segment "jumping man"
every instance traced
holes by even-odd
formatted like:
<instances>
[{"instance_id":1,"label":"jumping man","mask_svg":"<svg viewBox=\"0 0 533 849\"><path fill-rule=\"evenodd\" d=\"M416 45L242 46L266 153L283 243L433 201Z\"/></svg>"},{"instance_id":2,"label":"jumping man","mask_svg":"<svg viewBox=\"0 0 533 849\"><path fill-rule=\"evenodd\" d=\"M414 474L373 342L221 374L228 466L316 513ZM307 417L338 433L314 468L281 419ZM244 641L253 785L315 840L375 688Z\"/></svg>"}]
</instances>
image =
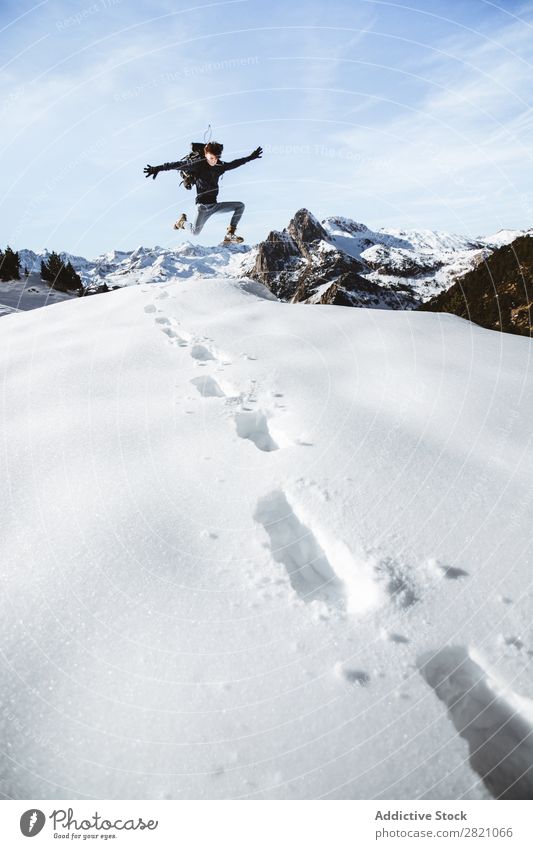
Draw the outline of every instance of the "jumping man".
<instances>
[{"instance_id":1,"label":"jumping man","mask_svg":"<svg viewBox=\"0 0 533 849\"><path fill-rule=\"evenodd\" d=\"M207 220L214 214L229 212L233 212L223 243L243 242L243 237L236 235L235 231L244 211L244 203L237 201L217 202L219 179L225 172L239 167L244 164L262 156L262 148L259 147L248 156L224 163L220 158L223 148L222 144L215 142L208 142L204 148L204 158L191 162L181 161L155 166L147 165L144 169L145 176L155 178L160 171L177 170L186 172L194 178L197 194L196 198L197 212L193 223L187 223L187 217L184 212L174 225L174 229L187 229L194 235L199 234Z\"/></svg>"}]
</instances>

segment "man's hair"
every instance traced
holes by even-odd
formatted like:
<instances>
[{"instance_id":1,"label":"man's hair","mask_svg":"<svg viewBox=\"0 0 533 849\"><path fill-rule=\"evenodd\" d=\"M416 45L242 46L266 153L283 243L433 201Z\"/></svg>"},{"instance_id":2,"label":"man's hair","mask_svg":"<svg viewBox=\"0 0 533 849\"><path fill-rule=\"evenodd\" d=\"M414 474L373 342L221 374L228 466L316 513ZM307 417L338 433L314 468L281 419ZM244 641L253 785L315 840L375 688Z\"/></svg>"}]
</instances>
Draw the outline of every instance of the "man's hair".
<instances>
[{"instance_id":1,"label":"man's hair","mask_svg":"<svg viewBox=\"0 0 533 849\"><path fill-rule=\"evenodd\" d=\"M221 156L223 149L223 145L217 142L213 141L207 143L204 148L204 153L211 153L219 157Z\"/></svg>"}]
</instances>

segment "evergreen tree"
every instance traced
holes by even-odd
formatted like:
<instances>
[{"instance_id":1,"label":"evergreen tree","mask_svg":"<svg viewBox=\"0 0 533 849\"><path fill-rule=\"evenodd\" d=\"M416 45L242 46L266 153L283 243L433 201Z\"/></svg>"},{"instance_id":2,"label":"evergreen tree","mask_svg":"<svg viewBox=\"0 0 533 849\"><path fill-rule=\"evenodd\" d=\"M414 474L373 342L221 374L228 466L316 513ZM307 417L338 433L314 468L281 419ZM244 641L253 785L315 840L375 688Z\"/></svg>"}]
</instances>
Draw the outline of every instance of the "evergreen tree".
<instances>
[{"instance_id":1,"label":"evergreen tree","mask_svg":"<svg viewBox=\"0 0 533 849\"><path fill-rule=\"evenodd\" d=\"M0 251L0 280L5 281L16 280L20 279L20 262L18 253L13 251L9 245L4 252Z\"/></svg>"},{"instance_id":2,"label":"evergreen tree","mask_svg":"<svg viewBox=\"0 0 533 849\"><path fill-rule=\"evenodd\" d=\"M51 284L58 278L63 267L63 263L60 256L54 251L52 251L47 260L41 260L41 275L42 279Z\"/></svg>"},{"instance_id":3,"label":"evergreen tree","mask_svg":"<svg viewBox=\"0 0 533 849\"><path fill-rule=\"evenodd\" d=\"M49 256L48 261L41 261L41 278L49 283L50 287L56 290L64 292L73 291L79 291L82 287L81 279L69 261L65 264L58 253L52 252Z\"/></svg>"},{"instance_id":4,"label":"evergreen tree","mask_svg":"<svg viewBox=\"0 0 533 849\"><path fill-rule=\"evenodd\" d=\"M70 261L69 261L65 267L67 278L67 288L70 292L71 290L78 291L83 289L81 278L75 270Z\"/></svg>"}]
</instances>

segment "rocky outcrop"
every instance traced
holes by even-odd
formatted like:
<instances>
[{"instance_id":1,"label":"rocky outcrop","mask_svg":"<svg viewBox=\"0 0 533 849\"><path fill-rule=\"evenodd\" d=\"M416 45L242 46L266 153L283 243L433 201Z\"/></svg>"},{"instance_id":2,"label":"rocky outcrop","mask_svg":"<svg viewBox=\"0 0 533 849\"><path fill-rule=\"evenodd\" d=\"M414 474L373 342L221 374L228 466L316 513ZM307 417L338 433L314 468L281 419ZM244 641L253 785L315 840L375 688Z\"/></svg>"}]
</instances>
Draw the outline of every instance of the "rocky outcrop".
<instances>
[{"instance_id":1,"label":"rocky outcrop","mask_svg":"<svg viewBox=\"0 0 533 849\"><path fill-rule=\"evenodd\" d=\"M411 308L419 303L407 285L391 285L386 288L362 276L372 270L370 266L336 246L325 227L306 209L300 209L283 231L271 231L266 240L258 245L255 263L248 275L264 284L279 298L286 301L357 306L377 306L391 308ZM364 226L351 222L353 232L364 230Z\"/></svg>"},{"instance_id":2,"label":"rocky outcrop","mask_svg":"<svg viewBox=\"0 0 533 849\"><path fill-rule=\"evenodd\" d=\"M303 254L305 254L308 245L321 241L329 241L329 237L327 232L317 219L306 209L304 208L297 211L287 228L288 233Z\"/></svg>"},{"instance_id":3,"label":"rocky outcrop","mask_svg":"<svg viewBox=\"0 0 533 849\"><path fill-rule=\"evenodd\" d=\"M463 276L446 291L428 301L420 309L428 311L452 313L487 328L527 336L532 336L533 300L533 235L524 235L496 250L472 270Z\"/></svg>"},{"instance_id":4,"label":"rocky outcrop","mask_svg":"<svg viewBox=\"0 0 533 849\"><path fill-rule=\"evenodd\" d=\"M299 264L303 258L300 250L289 234L285 232L271 231L263 242L259 245L254 266L248 275L267 286L278 298L290 300L297 286Z\"/></svg>"}]
</instances>

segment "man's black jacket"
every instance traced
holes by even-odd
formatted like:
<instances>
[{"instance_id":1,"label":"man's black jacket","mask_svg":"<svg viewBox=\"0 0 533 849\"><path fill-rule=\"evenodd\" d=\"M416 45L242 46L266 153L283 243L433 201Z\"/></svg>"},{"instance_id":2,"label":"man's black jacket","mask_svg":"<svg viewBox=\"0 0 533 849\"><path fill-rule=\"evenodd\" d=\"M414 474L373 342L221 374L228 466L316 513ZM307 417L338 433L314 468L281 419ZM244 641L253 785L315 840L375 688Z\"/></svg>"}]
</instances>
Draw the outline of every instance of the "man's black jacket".
<instances>
[{"instance_id":1,"label":"man's black jacket","mask_svg":"<svg viewBox=\"0 0 533 849\"><path fill-rule=\"evenodd\" d=\"M209 204L216 203L218 194L218 185L219 179L225 172L239 167L244 164L249 162L256 157L250 156L227 162L223 162L219 160L216 165L211 166L205 158L196 162L190 163L184 161L180 161L172 163L166 163L161 166L157 166L158 171L167 170L179 170L194 174L197 193L195 204Z\"/></svg>"}]
</instances>

